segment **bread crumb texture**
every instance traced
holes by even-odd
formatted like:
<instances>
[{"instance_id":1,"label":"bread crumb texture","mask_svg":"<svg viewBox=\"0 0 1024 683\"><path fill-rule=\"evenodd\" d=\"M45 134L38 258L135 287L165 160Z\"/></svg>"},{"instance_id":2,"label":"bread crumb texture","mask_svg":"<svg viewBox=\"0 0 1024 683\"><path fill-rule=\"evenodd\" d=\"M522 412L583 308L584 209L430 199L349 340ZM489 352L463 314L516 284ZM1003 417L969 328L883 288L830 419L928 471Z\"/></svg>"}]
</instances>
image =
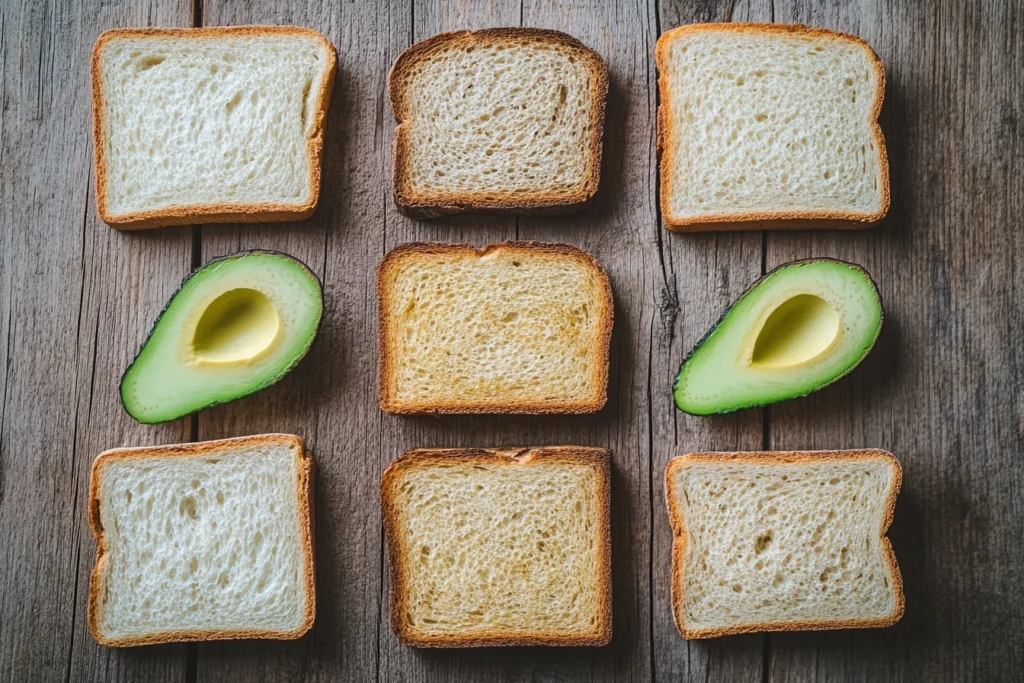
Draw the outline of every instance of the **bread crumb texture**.
<instances>
[{"instance_id":1,"label":"bread crumb texture","mask_svg":"<svg viewBox=\"0 0 1024 683\"><path fill-rule=\"evenodd\" d=\"M478 402L488 403L594 401L603 394L606 374L599 367L605 360L607 340L602 338L610 315L603 272L590 261L561 255L498 249L480 256L470 250L421 256L410 253L396 265L391 322L395 352L394 397L399 403Z\"/></svg>"},{"instance_id":2,"label":"bread crumb texture","mask_svg":"<svg viewBox=\"0 0 1024 683\"><path fill-rule=\"evenodd\" d=\"M403 551L402 563L406 627L419 635L464 637L483 632L543 634L555 637L593 633L598 627L603 611L598 526L601 515L599 470L592 466L567 464L522 467L488 464L437 464L403 470L393 486L398 529Z\"/></svg>"},{"instance_id":3,"label":"bread crumb texture","mask_svg":"<svg viewBox=\"0 0 1024 683\"><path fill-rule=\"evenodd\" d=\"M238 451L212 455L116 458L105 464L99 476L100 517L107 545L101 582L98 626L105 637L116 639L169 631L250 630L293 631L303 623L306 610L304 562L298 492L297 454L291 449L272 444L248 446Z\"/></svg>"},{"instance_id":4,"label":"bread crumb texture","mask_svg":"<svg viewBox=\"0 0 1024 683\"><path fill-rule=\"evenodd\" d=\"M891 465L885 460L855 461L785 466L742 463L696 463L677 468L675 488L685 521L687 540L682 574L683 618L687 629L703 629L753 623L864 619L890 616L897 605L881 531L892 477Z\"/></svg>"},{"instance_id":5,"label":"bread crumb texture","mask_svg":"<svg viewBox=\"0 0 1024 683\"><path fill-rule=\"evenodd\" d=\"M100 59L107 212L115 216L170 207L212 204L304 204L312 198L311 165L315 163L307 138L313 135L318 95L328 74L329 45L319 37L302 33L258 35L176 36L119 36L105 42Z\"/></svg>"},{"instance_id":6,"label":"bread crumb texture","mask_svg":"<svg viewBox=\"0 0 1024 683\"><path fill-rule=\"evenodd\" d=\"M757 30L702 29L681 32L664 47L669 100L667 123L672 132L665 141L670 183L667 194L669 215L682 219L719 214L770 211L840 211L874 215L884 204L884 181L875 126L876 93L881 86L873 55L866 45L844 36Z\"/></svg>"},{"instance_id":7,"label":"bread crumb texture","mask_svg":"<svg viewBox=\"0 0 1024 683\"><path fill-rule=\"evenodd\" d=\"M490 37L485 40L453 40L414 62L404 74L404 111L399 114L408 134L406 177L409 189L416 193L482 191L489 189L507 193L543 191L568 195L578 192L591 176L594 111L598 100L592 70L576 49L547 40Z\"/></svg>"}]
</instances>

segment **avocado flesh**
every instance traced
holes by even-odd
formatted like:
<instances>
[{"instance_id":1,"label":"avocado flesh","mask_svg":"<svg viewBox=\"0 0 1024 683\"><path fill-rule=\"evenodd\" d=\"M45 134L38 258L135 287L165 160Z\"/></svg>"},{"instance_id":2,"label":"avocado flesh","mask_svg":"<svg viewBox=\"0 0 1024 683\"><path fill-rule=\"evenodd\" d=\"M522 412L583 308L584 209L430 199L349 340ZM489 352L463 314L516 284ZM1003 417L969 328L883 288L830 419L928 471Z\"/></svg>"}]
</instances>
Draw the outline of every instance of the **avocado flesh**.
<instances>
[{"instance_id":1,"label":"avocado flesh","mask_svg":"<svg viewBox=\"0 0 1024 683\"><path fill-rule=\"evenodd\" d=\"M883 314L878 292L869 275L861 267L828 258L784 264L761 278L736 301L683 362L674 387L674 402L681 411L697 415L729 412L799 397L821 388L850 372L870 352L881 329Z\"/></svg>"},{"instance_id":2,"label":"avocado flesh","mask_svg":"<svg viewBox=\"0 0 1024 683\"><path fill-rule=\"evenodd\" d=\"M136 357L121 379L120 393L125 410L140 423L155 423L176 419L206 407L240 398L275 383L303 358L315 338L321 319L323 306L321 284L305 265L288 255L253 250L209 262L185 280L160 315Z\"/></svg>"}]
</instances>

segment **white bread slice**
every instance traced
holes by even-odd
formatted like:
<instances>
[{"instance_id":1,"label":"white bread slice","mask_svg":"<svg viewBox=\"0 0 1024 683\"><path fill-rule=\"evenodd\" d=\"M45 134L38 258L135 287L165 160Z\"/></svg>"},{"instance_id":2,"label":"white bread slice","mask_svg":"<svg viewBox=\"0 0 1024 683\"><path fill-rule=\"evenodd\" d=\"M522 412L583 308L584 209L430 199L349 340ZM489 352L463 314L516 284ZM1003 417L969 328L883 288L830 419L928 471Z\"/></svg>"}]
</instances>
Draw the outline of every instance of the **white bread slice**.
<instances>
[{"instance_id":1,"label":"white bread slice","mask_svg":"<svg viewBox=\"0 0 1024 683\"><path fill-rule=\"evenodd\" d=\"M332 44L321 33L300 27L245 26L184 29L113 29L100 35L92 54L92 78L96 196L100 217L115 228L132 229L201 222L255 222L304 219L313 214L319 196L324 125L337 62Z\"/></svg>"},{"instance_id":2,"label":"white bread slice","mask_svg":"<svg viewBox=\"0 0 1024 683\"><path fill-rule=\"evenodd\" d=\"M110 646L130 646L169 642L248 638L295 639L310 629L315 616L313 537L313 464L299 437L280 433L181 445L115 449L104 452L93 463L90 482L90 524L99 544L88 600L88 626L98 642Z\"/></svg>"},{"instance_id":3,"label":"white bread slice","mask_svg":"<svg viewBox=\"0 0 1024 683\"><path fill-rule=\"evenodd\" d=\"M381 480L381 496L389 555L391 627L404 644L423 647L458 647L512 645L604 645L611 640L612 627L610 531L610 459L606 449L563 446L526 449L418 449L408 451L387 468Z\"/></svg>"},{"instance_id":4,"label":"white bread slice","mask_svg":"<svg viewBox=\"0 0 1024 683\"><path fill-rule=\"evenodd\" d=\"M674 536L672 558L672 602L676 624L684 638L707 638L746 632L877 627L893 625L903 616L904 602L901 576L886 531L890 525L902 477L901 466L891 454L880 450L719 453L694 453L671 460L666 471L666 497Z\"/></svg>"},{"instance_id":5,"label":"white bread slice","mask_svg":"<svg viewBox=\"0 0 1024 683\"><path fill-rule=\"evenodd\" d=\"M662 212L668 228L681 231L825 227L832 228L869 227L882 219L889 208L889 181L885 142L877 122L884 95L884 66L867 43L855 36L801 25L739 24L693 24L668 31L659 38L656 51L660 90L659 137Z\"/></svg>"},{"instance_id":6,"label":"white bread slice","mask_svg":"<svg viewBox=\"0 0 1024 683\"><path fill-rule=\"evenodd\" d=\"M599 185L605 105L608 86L607 68L601 57L576 39L557 31L528 28L498 28L440 34L411 46L398 57L388 76L388 88L392 111L398 124L394 140L393 188L396 205L407 216L423 218L474 210L537 214L565 213L580 208L592 198Z\"/></svg>"},{"instance_id":7,"label":"white bread slice","mask_svg":"<svg viewBox=\"0 0 1024 683\"><path fill-rule=\"evenodd\" d=\"M465 244L405 244L389 252L377 268L380 406L390 413L585 413L598 411L606 402L613 305L608 276L587 252L567 245L530 242L504 242L477 249Z\"/></svg>"}]
</instances>

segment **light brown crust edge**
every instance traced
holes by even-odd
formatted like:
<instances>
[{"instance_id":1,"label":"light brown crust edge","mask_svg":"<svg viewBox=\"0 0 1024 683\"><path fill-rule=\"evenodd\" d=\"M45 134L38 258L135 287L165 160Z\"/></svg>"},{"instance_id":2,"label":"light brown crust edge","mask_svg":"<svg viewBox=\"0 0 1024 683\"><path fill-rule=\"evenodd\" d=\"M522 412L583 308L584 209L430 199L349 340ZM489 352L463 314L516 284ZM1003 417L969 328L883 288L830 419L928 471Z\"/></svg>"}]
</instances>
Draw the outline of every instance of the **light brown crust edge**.
<instances>
[{"instance_id":1,"label":"light brown crust edge","mask_svg":"<svg viewBox=\"0 0 1024 683\"><path fill-rule=\"evenodd\" d=\"M542 645L551 646L605 646L611 641L613 630L611 531L611 477L610 452L603 448L572 446L552 446L548 447L487 449L482 448L408 449L387 467L382 475L380 489L383 522L388 551L390 627L402 643L414 647L445 648ZM406 607L402 558L404 554L398 522L399 512L393 500L393 481L403 469L439 462L479 462L484 460L507 466L529 466L541 463L567 462L574 464L589 464L598 470L600 480L598 534L601 542L596 577L601 595L601 609L598 623L593 633L571 636L543 633L491 631L479 632L469 636L423 636L405 628Z\"/></svg>"},{"instance_id":2,"label":"light brown crust edge","mask_svg":"<svg viewBox=\"0 0 1024 683\"><path fill-rule=\"evenodd\" d=\"M337 59L333 44L322 34L310 28L291 26L238 26L233 27L181 28L125 28L108 30L101 34L94 45L90 63L93 124L94 169L96 181L95 196L98 213L104 222L116 229L131 230L200 223L297 221L309 218L315 211L320 194L324 129L335 76ZM312 133L306 140L310 160L309 177L311 192L309 201L299 204L274 203L178 205L154 210L114 215L107 210L103 102L100 74L100 59L103 48L113 39L128 37L213 37L229 35L262 35L267 34L291 34L311 36L322 42L328 55L327 72L317 97L314 111L309 114L313 119Z\"/></svg>"},{"instance_id":3,"label":"light brown crust edge","mask_svg":"<svg viewBox=\"0 0 1024 683\"><path fill-rule=\"evenodd\" d=\"M315 464L300 437L288 434L264 434L259 435L185 444L113 449L105 451L95 458L90 471L88 514L90 528L97 541L96 560L90 576L90 585L87 606L87 622L89 630L99 644L112 647L129 647L162 643L241 639L263 639L290 640L299 638L312 628L316 613L314 519ZM306 588L306 608L303 622L294 631L277 631L257 629L222 630L185 630L161 632L136 637L110 638L101 633L98 622L102 570L107 550L107 543L100 517L99 478L102 469L109 461L141 457L194 456L259 443L277 443L297 448L297 489L304 560L304 573Z\"/></svg>"},{"instance_id":4,"label":"light brown crust edge","mask_svg":"<svg viewBox=\"0 0 1024 683\"><path fill-rule=\"evenodd\" d=\"M397 122L393 138L392 190L395 203L402 215L423 219L467 212L488 212L524 215L560 215L574 212L586 206L596 194L600 182L605 112L609 82L607 65L599 54L574 37L559 31L533 28L509 27L441 33L416 43L402 52L388 72L387 89L392 112ZM513 192L417 192L410 187L407 169L408 146L405 133L407 125L404 120L404 93L400 85L409 66L426 56L454 42L497 40L503 39L546 42L577 51L588 66L595 89L592 101L592 133L589 147L590 172L577 189L559 192L537 191L527 193Z\"/></svg>"},{"instance_id":5,"label":"light brown crust edge","mask_svg":"<svg viewBox=\"0 0 1024 683\"><path fill-rule=\"evenodd\" d=\"M477 250L469 244L427 243L407 243L390 250L377 266L376 287L378 306L378 369L379 403L382 410L392 414L583 414L596 412L606 405L610 358L610 343L614 317L614 305L610 281L604 268L586 251L568 244L525 241L495 242ZM587 399L557 402L531 402L521 401L473 402L469 401L405 402L395 398L393 390L397 369L395 330L390 330L392 290L396 277L395 268L405 257L436 254L465 254L480 257L498 249L521 253L527 256L542 254L561 256L575 260L594 270L601 285L600 302L605 308L594 343L598 349L598 362L596 382L600 392Z\"/></svg>"},{"instance_id":6,"label":"light brown crust edge","mask_svg":"<svg viewBox=\"0 0 1024 683\"><path fill-rule=\"evenodd\" d=\"M665 489L669 520L673 532L671 586L671 596L673 619L681 635L687 639L700 639L755 632L821 630L888 627L898 622L905 612L905 600L902 578L891 543L886 533L893 519L897 497L902 483L902 468L898 460L888 451L877 449L854 449L850 450L815 451L696 452L673 458L665 469ZM879 535L882 541L882 550L888 565L895 604L893 613L885 617L870 619L861 619L749 623L703 629L688 628L683 617L683 573L687 537L685 519L676 502L674 474L679 467L691 462L733 462L767 464L795 464L845 460L878 460L887 460L892 471L892 481L887 497Z\"/></svg>"},{"instance_id":7,"label":"light brown crust edge","mask_svg":"<svg viewBox=\"0 0 1024 683\"><path fill-rule=\"evenodd\" d=\"M664 32L658 39L655 52L660 100L657 119L657 147L659 159L661 207L663 219L667 228L676 232L800 229L857 229L870 228L880 222L888 212L890 205L890 180L886 146L883 133L878 122L885 94L885 72L883 63L868 43L857 35L799 24L737 23L709 23L685 25ZM865 50L874 69L879 83L870 116L878 154L880 180L882 187L882 203L879 211L872 214L841 211L753 211L713 214L696 217L674 217L669 208L670 169L675 132L668 125L670 104L668 76L667 46L678 34L703 30L781 33L794 33L816 37L825 37L852 41Z\"/></svg>"}]
</instances>

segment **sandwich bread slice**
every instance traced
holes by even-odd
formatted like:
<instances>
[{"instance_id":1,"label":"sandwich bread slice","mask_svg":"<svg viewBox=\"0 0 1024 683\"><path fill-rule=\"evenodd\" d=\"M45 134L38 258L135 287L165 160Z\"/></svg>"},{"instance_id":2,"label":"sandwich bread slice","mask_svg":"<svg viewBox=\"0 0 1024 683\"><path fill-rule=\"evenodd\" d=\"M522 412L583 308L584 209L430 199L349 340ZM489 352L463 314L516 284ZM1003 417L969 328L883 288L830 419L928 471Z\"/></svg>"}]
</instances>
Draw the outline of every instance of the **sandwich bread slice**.
<instances>
[{"instance_id":1,"label":"sandwich bread slice","mask_svg":"<svg viewBox=\"0 0 1024 683\"><path fill-rule=\"evenodd\" d=\"M672 602L676 624L685 639L706 638L746 632L881 627L895 624L903 615L904 601L901 576L886 532L891 522L901 482L901 466L891 454L877 450L723 453L694 453L671 460L666 471L666 497L674 536L672 556Z\"/></svg>"},{"instance_id":2,"label":"sandwich bread slice","mask_svg":"<svg viewBox=\"0 0 1024 683\"><path fill-rule=\"evenodd\" d=\"M790 228L854 228L871 226L881 220L889 208L889 176L884 138L877 122L885 90L884 66L869 45L857 36L791 24L691 24L671 30L660 36L656 51L660 93L659 136L662 211L668 228L681 231Z\"/></svg>"},{"instance_id":3,"label":"sandwich bread slice","mask_svg":"<svg viewBox=\"0 0 1024 683\"><path fill-rule=\"evenodd\" d=\"M377 268L380 406L390 413L585 413L598 411L606 402L613 305L608 276L588 253L568 245L527 242L504 242L477 249L465 244L405 244L389 252Z\"/></svg>"},{"instance_id":4,"label":"sandwich bread slice","mask_svg":"<svg viewBox=\"0 0 1024 683\"><path fill-rule=\"evenodd\" d=\"M113 29L100 35L92 54L92 80L96 198L100 217L115 228L132 229L194 223L301 220L313 214L319 196L324 125L337 61L332 44L320 33L302 27L244 26L182 29Z\"/></svg>"},{"instance_id":5,"label":"sandwich bread slice","mask_svg":"<svg viewBox=\"0 0 1024 683\"><path fill-rule=\"evenodd\" d=\"M99 644L120 647L170 642L252 638L295 639L310 629L315 615L312 503L313 463L297 435L269 434L182 445L116 449L103 452L93 463L90 482L90 524L98 543L88 602L88 626Z\"/></svg>"},{"instance_id":6,"label":"sandwich bread slice","mask_svg":"<svg viewBox=\"0 0 1024 683\"><path fill-rule=\"evenodd\" d=\"M416 219L474 210L537 214L565 213L586 204L597 190L600 174L605 104L608 86L607 66L599 55L576 39L557 31L526 28L500 28L440 34L411 46L398 57L389 74L388 91L397 126L394 141L393 192L399 211Z\"/></svg>"},{"instance_id":7,"label":"sandwich bread slice","mask_svg":"<svg viewBox=\"0 0 1024 683\"><path fill-rule=\"evenodd\" d=\"M605 449L563 446L525 449L422 449L408 451L386 469L381 482L381 495L388 548L392 629L404 644L423 647L456 647L518 645L604 645L610 641L612 630L610 530L610 457Z\"/></svg>"}]
</instances>

